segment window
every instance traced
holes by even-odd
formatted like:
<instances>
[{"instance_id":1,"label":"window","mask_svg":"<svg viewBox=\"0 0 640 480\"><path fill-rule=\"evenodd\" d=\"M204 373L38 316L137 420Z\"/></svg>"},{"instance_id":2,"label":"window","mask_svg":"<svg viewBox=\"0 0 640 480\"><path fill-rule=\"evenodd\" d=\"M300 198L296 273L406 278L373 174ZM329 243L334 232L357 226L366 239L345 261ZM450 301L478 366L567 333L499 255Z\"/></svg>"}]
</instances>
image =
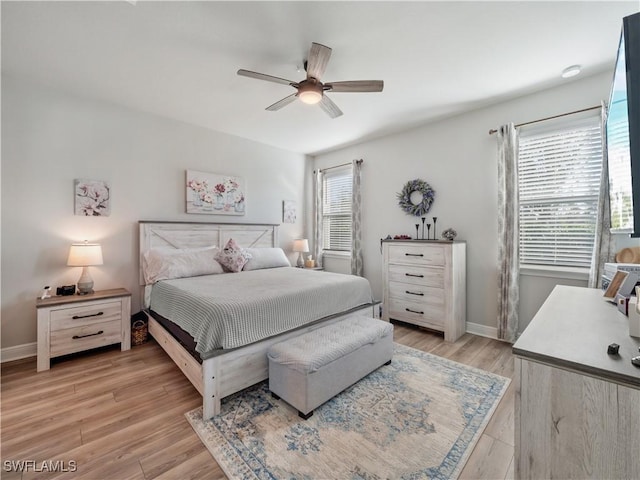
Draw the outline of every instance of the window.
<instances>
[{"instance_id":1,"label":"window","mask_svg":"<svg viewBox=\"0 0 640 480\"><path fill-rule=\"evenodd\" d=\"M633 229L633 215L632 182L631 170L629 161L630 155L629 123L626 102L611 103L607 128L608 156L611 217L611 229L617 233L631 233Z\"/></svg>"},{"instance_id":2,"label":"window","mask_svg":"<svg viewBox=\"0 0 640 480\"><path fill-rule=\"evenodd\" d=\"M325 172L323 180L323 203L322 207L323 235L322 250L337 251L351 251L351 222L352 200L352 167L333 169Z\"/></svg>"},{"instance_id":3,"label":"window","mask_svg":"<svg viewBox=\"0 0 640 480\"><path fill-rule=\"evenodd\" d=\"M599 117L595 116L563 123L561 127L556 126L553 130L523 129L520 133L518 169L519 181L519 251L521 264L589 268L593 253L602 161L602 137Z\"/></svg>"}]
</instances>

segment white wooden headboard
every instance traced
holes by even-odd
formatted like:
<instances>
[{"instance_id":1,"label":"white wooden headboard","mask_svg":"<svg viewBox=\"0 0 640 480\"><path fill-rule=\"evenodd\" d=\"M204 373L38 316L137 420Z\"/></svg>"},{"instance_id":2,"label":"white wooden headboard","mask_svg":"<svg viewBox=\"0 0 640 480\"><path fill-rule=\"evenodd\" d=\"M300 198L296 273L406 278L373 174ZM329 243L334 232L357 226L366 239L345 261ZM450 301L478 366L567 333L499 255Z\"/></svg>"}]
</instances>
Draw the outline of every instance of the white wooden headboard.
<instances>
[{"instance_id":1,"label":"white wooden headboard","mask_svg":"<svg viewBox=\"0 0 640 480\"><path fill-rule=\"evenodd\" d=\"M139 221L139 279L140 285L144 285L144 280L142 272L142 255L150 249L159 247L190 248L213 246L223 247L231 237L243 248L256 247L274 247L278 245L277 231L278 225L274 224L242 224L171 222L161 222Z\"/></svg>"}]
</instances>

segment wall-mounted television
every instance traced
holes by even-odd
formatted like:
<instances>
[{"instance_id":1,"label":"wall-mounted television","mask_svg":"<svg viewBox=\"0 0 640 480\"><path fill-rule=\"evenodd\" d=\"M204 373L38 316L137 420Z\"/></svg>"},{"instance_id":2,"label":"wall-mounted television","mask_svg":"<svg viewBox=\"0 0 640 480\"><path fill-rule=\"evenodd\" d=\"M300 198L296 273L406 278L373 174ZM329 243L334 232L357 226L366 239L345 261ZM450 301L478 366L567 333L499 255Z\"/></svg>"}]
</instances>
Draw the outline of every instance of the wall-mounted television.
<instances>
[{"instance_id":1,"label":"wall-mounted television","mask_svg":"<svg viewBox=\"0 0 640 480\"><path fill-rule=\"evenodd\" d=\"M640 237L640 12L624 18L610 98L607 122L606 126L612 233L628 233L634 237Z\"/></svg>"}]
</instances>

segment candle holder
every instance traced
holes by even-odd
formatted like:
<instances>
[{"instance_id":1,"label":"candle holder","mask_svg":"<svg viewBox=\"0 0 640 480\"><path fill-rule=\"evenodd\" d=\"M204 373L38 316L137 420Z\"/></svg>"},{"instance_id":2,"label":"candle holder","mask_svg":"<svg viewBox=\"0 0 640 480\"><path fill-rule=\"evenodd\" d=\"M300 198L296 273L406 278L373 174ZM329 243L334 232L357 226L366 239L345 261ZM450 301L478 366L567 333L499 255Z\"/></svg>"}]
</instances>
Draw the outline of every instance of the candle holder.
<instances>
[{"instance_id":1,"label":"candle holder","mask_svg":"<svg viewBox=\"0 0 640 480\"><path fill-rule=\"evenodd\" d=\"M419 224L415 224L416 230L416 239L419 239Z\"/></svg>"},{"instance_id":2,"label":"candle holder","mask_svg":"<svg viewBox=\"0 0 640 480\"><path fill-rule=\"evenodd\" d=\"M425 229L425 223L426 217L421 217L422 223L422 237L423 241L425 238L424 236L425 232L424 227Z\"/></svg>"},{"instance_id":3,"label":"candle holder","mask_svg":"<svg viewBox=\"0 0 640 480\"><path fill-rule=\"evenodd\" d=\"M437 217L433 217L434 234L434 239L435 241L437 237L436 234L436 227Z\"/></svg>"},{"instance_id":4,"label":"candle holder","mask_svg":"<svg viewBox=\"0 0 640 480\"><path fill-rule=\"evenodd\" d=\"M430 237L430 232L429 234L431 225L430 223L425 224L427 225L427 239L431 238Z\"/></svg>"}]
</instances>

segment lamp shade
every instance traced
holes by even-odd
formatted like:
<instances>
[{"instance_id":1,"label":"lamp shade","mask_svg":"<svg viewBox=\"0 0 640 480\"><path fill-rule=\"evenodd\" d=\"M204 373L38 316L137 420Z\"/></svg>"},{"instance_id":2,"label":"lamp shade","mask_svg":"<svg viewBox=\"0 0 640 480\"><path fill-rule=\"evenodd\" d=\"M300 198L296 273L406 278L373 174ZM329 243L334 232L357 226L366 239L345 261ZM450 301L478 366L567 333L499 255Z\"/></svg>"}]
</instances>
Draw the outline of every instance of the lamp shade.
<instances>
[{"instance_id":1,"label":"lamp shade","mask_svg":"<svg viewBox=\"0 0 640 480\"><path fill-rule=\"evenodd\" d=\"M82 266L103 265L103 259L101 247L99 244L92 244L85 242L71 245L67 262L67 266Z\"/></svg>"},{"instance_id":2,"label":"lamp shade","mask_svg":"<svg viewBox=\"0 0 640 480\"><path fill-rule=\"evenodd\" d=\"M293 251L296 252L309 252L309 244L307 239L295 239L293 245Z\"/></svg>"}]
</instances>

